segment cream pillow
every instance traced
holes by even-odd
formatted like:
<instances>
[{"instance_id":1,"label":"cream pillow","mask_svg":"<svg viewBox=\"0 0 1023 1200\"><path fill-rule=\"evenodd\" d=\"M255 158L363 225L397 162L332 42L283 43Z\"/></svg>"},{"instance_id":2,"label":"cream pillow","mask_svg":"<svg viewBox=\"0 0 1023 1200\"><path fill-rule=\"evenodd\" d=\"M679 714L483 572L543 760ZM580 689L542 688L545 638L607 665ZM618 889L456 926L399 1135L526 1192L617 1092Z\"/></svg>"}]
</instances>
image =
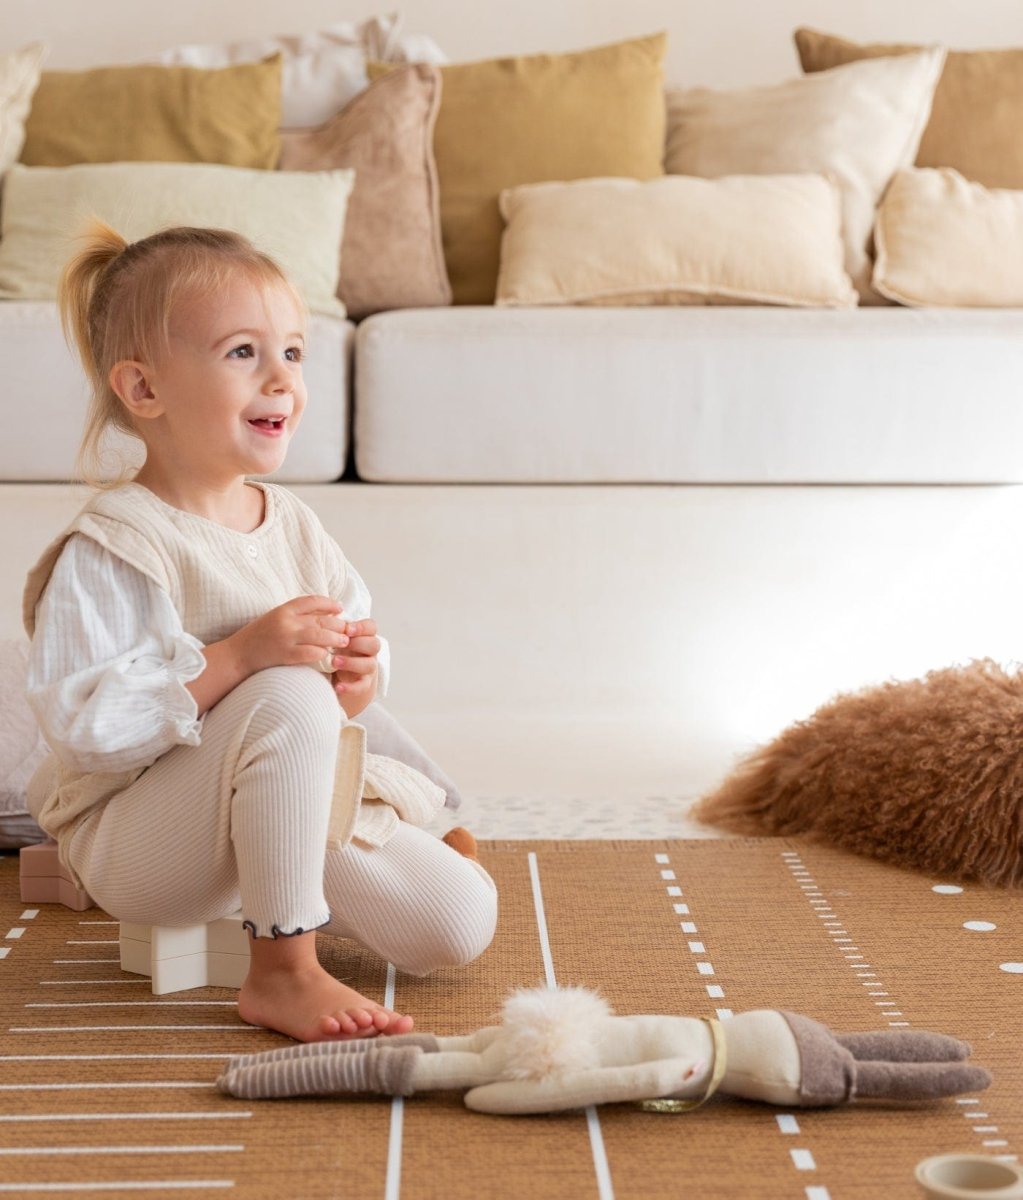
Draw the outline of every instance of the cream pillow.
<instances>
[{"instance_id":1,"label":"cream pillow","mask_svg":"<svg viewBox=\"0 0 1023 1200\"><path fill-rule=\"evenodd\" d=\"M247 236L261 249L274 256L300 290L311 310L343 318L345 309L336 296L345 211L355 173L349 170L322 172L280 172L206 164L150 163L113 163L50 168L14 166L6 177L0 227L0 299L54 300L61 270L75 247L75 239L91 216L99 216L132 242L167 226L184 225L230 228Z\"/></svg>"},{"instance_id":2,"label":"cream pillow","mask_svg":"<svg viewBox=\"0 0 1023 1200\"><path fill-rule=\"evenodd\" d=\"M42 62L48 50L42 43L34 43L18 51L0 56L0 177L17 161L23 147L25 138L25 123L30 109L32 97L40 80Z\"/></svg>"},{"instance_id":3,"label":"cream pillow","mask_svg":"<svg viewBox=\"0 0 1023 1200\"><path fill-rule=\"evenodd\" d=\"M318 125L328 120L367 85L367 58L386 63L445 63L446 57L434 41L426 36L402 34L399 14L373 17L356 25L351 22L334 23L321 30L298 36L280 36L245 40L223 45L184 45L161 53L156 61L165 64L210 68L257 61L279 52L283 56L281 96L281 125L286 128Z\"/></svg>"},{"instance_id":4,"label":"cream pillow","mask_svg":"<svg viewBox=\"0 0 1023 1200\"><path fill-rule=\"evenodd\" d=\"M952 168L910 169L899 173L893 181L879 210L875 233L877 249L874 285L883 295L902 304L975 307L1023 306L1023 190L991 189L967 180Z\"/></svg>"},{"instance_id":5,"label":"cream pillow","mask_svg":"<svg viewBox=\"0 0 1023 1200\"><path fill-rule=\"evenodd\" d=\"M821 175L739 176L713 180L675 176L645 182L615 178L529 185L503 191L500 208L506 221L497 296L498 305L706 303L716 301L839 307L856 305L857 296L843 268L840 197L836 185Z\"/></svg>"},{"instance_id":6,"label":"cream pillow","mask_svg":"<svg viewBox=\"0 0 1023 1200\"><path fill-rule=\"evenodd\" d=\"M944 63L945 51L937 47L911 55L858 62L775 85L725 92L706 89L668 91L667 172L712 177L735 174L827 173L836 179L842 191L847 270L864 300L876 299L870 288L870 238L876 207L894 172L912 164L929 115L932 97Z\"/></svg>"}]
</instances>

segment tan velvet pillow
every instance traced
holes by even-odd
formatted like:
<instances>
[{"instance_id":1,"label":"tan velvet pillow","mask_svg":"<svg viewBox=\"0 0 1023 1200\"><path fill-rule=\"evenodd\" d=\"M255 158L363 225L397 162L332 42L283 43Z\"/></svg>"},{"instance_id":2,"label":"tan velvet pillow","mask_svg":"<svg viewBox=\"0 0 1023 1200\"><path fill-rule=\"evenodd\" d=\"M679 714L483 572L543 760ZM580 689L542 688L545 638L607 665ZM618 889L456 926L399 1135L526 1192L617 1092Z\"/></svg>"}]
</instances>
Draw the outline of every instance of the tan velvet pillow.
<instances>
[{"instance_id":1,"label":"tan velvet pillow","mask_svg":"<svg viewBox=\"0 0 1023 1200\"><path fill-rule=\"evenodd\" d=\"M876 207L894 172L913 163L944 57L944 51L935 47L909 57L882 59L853 64L772 85L726 91L706 89L668 90L667 172L712 177L734 174L824 173L834 177L842 190L847 270L864 301L880 302L870 286L870 242Z\"/></svg>"},{"instance_id":2,"label":"tan velvet pillow","mask_svg":"<svg viewBox=\"0 0 1023 1200\"><path fill-rule=\"evenodd\" d=\"M737 176L712 180L674 175L644 182L618 178L527 185L501 193L501 209L506 221L497 296L499 305L603 304L610 305L735 302L838 307L855 306L858 297L843 267L840 194L835 184L821 175Z\"/></svg>"},{"instance_id":3,"label":"tan velvet pillow","mask_svg":"<svg viewBox=\"0 0 1023 1200\"><path fill-rule=\"evenodd\" d=\"M951 167L988 187L1023 188L1023 48L975 51L950 51L934 97L931 116L914 162L920 167ZM912 53L921 47L907 44L860 44L802 27L794 35L803 70L812 72L863 59Z\"/></svg>"},{"instance_id":4,"label":"tan velvet pillow","mask_svg":"<svg viewBox=\"0 0 1023 1200\"><path fill-rule=\"evenodd\" d=\"M907 305L982 307L1023 307L1023 190L989 189L947 169L910 169L896 175L879 210L875 234L877 252L873 285L886 297Z\"/></svg>"},{"instance_id":5,"label":"tan velvet pillow","mask_svg":"<svg viewBox=\"0 0 1023 1200\"><path fill-rule=\"evenodd\" d=\"M357 318L386 309L447 305L451 300L441 241L437 178L431 142L442 90L438 68L422 64L402 67L376 80L326 123L314 129L282 130L280 168L287 171L355 169L355 188L349 200L341 256L339 295L350 316Z\"/></svg>"},{"instance_id":6,"label":"tan velvet pillow","mask_svg":"<svg viewBox=\"0 0 1023 1200\"><path fill-rule=\"evenodd\" d=\"M32 103L21 161L27 165L58 166L86 163L129 161L201 162L272 170L279 154L281 60L279 55L261 62L208 70L190 67L128 66L79 71L44 72Z\"/></svg>"},{"instance_id":7,"label":"tan velvet pillow","mask_svg":"<svg viewBox=\"0 0 1023 1200\"><path fill-rule=\"evenodd\" d=\"M0 176L16 162L24 144L26 120L34 93L39 83L41 64L48 49L41 43L34 43L18 51L0 56Z\"/></svg>"},{"instance_id":8,"label":"tan velvet pillow","mask_svg":"<svg viewBox=\"0 0 1023 1200\"><path fill-rule=\"evenodd\" d=\"M503 189L533 182L615 175L645 179L663 174L664 114L662 67L667 35L661 34L579 52L495 59L442 67L443 95L433 141L440 184L440 205L445 257L456 304L492 304L495 294L502 228L497 198Z\"/></svg>"}]
</instances>

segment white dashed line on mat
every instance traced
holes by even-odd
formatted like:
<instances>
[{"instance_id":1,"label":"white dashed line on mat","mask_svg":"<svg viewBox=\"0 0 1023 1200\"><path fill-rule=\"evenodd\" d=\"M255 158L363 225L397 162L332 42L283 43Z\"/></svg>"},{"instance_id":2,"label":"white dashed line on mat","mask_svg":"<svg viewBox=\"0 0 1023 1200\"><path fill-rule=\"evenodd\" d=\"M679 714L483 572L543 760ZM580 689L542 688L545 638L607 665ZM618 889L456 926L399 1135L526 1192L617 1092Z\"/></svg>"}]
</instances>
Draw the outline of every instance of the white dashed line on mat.
<instances>
[{"instance_id":1,"label":"white dashed line on mat","mask_svg":"<svg viewBox=\"0 0 1023 1200\"><path fill-rule=\"evenodd\" d=\"M679 922L680 933L686 937L688 951L694 955L707 956L706 947L704 941L690 940L689 935L699 934L698 925L691 919L693 915L677 880L676 871L670 867L670 855L658 852L653 858L660 867L660 879L676 881L666 887L667 894L672 900L674 913L691 918ZM812 1152L806 1148L794 1148L788 1151L793 1167L799 1171L815 1171L817 1167ZM779 1132L786 1137L801 1133L797 1118L793 1114L779 1113L774 1116ZM831 1200L828 1188L821 1186L805 1187L806 1200ZM714 967L707 957L701 957L695 964L698 975L709 977L716 975ZM724 988L719 983L704 985L708 996L712 1000L726 999ZM735 1015L731 1008L719 1007L714 1010L718 1019L724 1021Z\"/></svg>"}]
</instances>

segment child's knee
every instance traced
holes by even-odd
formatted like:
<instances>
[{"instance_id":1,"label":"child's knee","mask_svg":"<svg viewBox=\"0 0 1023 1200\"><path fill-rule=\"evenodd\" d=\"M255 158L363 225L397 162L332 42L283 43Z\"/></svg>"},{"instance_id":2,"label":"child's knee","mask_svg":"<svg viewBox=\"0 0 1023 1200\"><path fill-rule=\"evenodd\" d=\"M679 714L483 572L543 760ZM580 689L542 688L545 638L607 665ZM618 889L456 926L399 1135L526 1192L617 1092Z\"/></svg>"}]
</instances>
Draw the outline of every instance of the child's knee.
<instances>
[{"instance_id":1,"label":"child's knee","mask_svg":"<svg viewBox=\"0 0 1023 1200\"><path fill-rule=\"evenodd\" d=\"M336 743L342 720L342 710L328 677L313 668L299 665L266 668L253 674L235 689L241 699L247 699L259 713L260 721L286 727L299 735L321 738L331 744Z\"/></svg>"},{"instance_id":2,"label":"child's knee","mask_svg":"<svg viewBox=\"0 0 1023 1200\"><path fill-rule=\"evenodd\" d=\"M484 872L471 868L473 877L460 887L452 889L449 898L451 902L439 905L430 913L423 913L423 919L427 924L411 942L402 962L396 962L395 966L409 975L424 976L444 968L463 967L476 960L492 943L496 927L498 911L496 887Z\"/></svg>"}]
</instances>

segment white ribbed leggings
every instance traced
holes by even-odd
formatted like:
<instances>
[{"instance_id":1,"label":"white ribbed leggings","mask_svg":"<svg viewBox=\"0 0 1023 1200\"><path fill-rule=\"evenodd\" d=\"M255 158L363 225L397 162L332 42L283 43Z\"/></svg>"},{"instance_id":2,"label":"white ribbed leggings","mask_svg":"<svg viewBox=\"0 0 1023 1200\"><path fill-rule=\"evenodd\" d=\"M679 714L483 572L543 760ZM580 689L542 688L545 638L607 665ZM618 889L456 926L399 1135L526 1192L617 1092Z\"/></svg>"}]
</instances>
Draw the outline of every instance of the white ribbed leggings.
<instances>
[{"instance_id":1,"label":"white ribbed leggings","mask_svg":"<svg viewBox=\"0 0 1023 1200\"><path fill-rule=\"evenodd\" d=\"M259 937L316 929L353 939L407 973L418 975L472 961L491 943L496 922L496 887L484 870L428 833L402 822L398 833L381 849L352 843L340 851L325 848L342 711L327 678L312 668L276 667L253 674L205 714L200 746L176 746L151 765L136 782L90 814L71 840L69 861L96 902L120 920L155 925L204 924L240 909Z\"/></svg>"}]
</instances>

